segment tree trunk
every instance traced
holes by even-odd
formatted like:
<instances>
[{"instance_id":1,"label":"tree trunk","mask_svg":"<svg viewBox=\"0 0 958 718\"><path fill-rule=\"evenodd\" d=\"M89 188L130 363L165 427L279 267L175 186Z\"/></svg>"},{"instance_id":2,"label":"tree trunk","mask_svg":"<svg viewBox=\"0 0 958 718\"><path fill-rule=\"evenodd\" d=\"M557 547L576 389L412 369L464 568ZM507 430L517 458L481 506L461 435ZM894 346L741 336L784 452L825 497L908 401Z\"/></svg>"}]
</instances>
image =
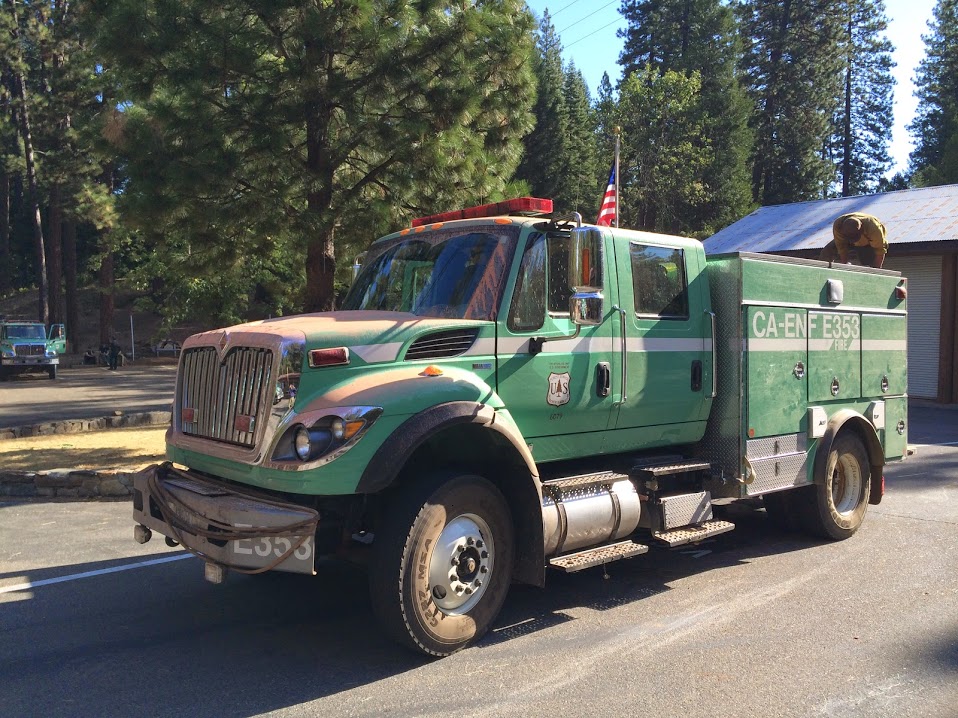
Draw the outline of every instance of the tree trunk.
<instances>
[{"instance_id":1,"label":"tree trunk","mask_svg":"<svg viewBox=\"0 0 958 718\"><path fill-rule=\"evenodd\" d=\"M46 325L49 320L49 310L47 300L47 272L43 234L39 201L39 194L29 116L29 111L26 84L22 71L17 70L13 75L16 100L19 105L18 112L21 137L23 142L31 209L37 264L38 302L38 319ZM9 5L12 16L12 33L14 44L20 46L19 27L15 1Z\"/></svg>"},{"instance_id":2,"label":"tree trunk","mask_svg":"<svg viewBox=\"0 0 958 718\"><path fill-rule=\"evenodd\" d=\"M114 296L114 256L112 250L103 255L98 273L100 320L99 325L100 345L109 344L115 332L113 328L115 303ZM101 244L107 244L109 237L108 232L101 236Z\"/></svg>"},{"instance_id":3,"label":"tree trunk","mask_svg":"<svg viewBox=\"0 0 958 718\"><path fill-rule=\"evenodd\" d=\"M12 288L12 277L10 257L10 226L9 222L10 212L10 176L3 172L0 176L0 296L5 295Z\"/></svg>"},{"instance_id":4,"label":"tree trunk","mask_svg":"<svg viewBox=\"0 0 958 718\"><path fill-rule=\"evenodd\" d=\"M63 244L65 287L65 318L68 346L68 351L78 354L81 350L78 339L79 317L79 301L77 287L76 223L69 219L63 222Z\"/></svg>"},{"instance_id":5,"label":"tree trunk","mask_svg":"<svg viewBox=\"0 0 958 718\"><path fill-rule=\"evenodd\" d=\"M62 244L62 224L63 213L61 205L62 190L60 186L56 185L51 190L48 214L48 234L46 244L47 255L48 277L49 320L51 324L63 323L62 269L63 265Z\"/></svg>"},{"instance_id":6,"label":"tree trunk","mask_svg":"<svg viewBox=\"0 0 958 718\"><path fill-rule=\"evenodd\" d=\"M852 72L852 22L849 18L846 38L849 48L848 54L846 58L844 100L843 145L842 170L842 197L850 196L850 186L852 155L852 133L851 124L852 100L851 96Z\"/></svg>"}]
</instances>

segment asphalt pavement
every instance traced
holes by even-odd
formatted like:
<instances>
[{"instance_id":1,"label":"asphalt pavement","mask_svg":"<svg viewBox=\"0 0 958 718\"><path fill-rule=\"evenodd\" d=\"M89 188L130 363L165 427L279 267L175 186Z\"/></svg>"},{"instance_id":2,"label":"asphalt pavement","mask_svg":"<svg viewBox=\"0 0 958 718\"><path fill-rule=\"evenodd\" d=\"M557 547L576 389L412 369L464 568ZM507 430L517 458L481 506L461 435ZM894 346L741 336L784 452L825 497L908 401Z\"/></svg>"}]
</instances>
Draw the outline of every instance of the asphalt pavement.
<instances>
[{"instance_id":1,"label":"asphalt pavement","mask_svg":"<svg viewBox=\"0 0 958 718\"><path fill-rule=\"evenodd\" d=\"M50 380L46 375L24 374L0 383L0 428L27 426L48 422L73 419L90 419L112 415L118 410L125 413L159 411L170 411L175 387L176 365L163 365L126 366L115 371L102 367L86 367L60 370L57 380Z\"/></svg>"},{"instance_id":2,"label":"asphalt pavement","mask_svg":"<svg viewBox=\"0 0 958 718\"><path fill-rule=\"evenodd\" d=\"M956 718L958 707L958 410L914 407L909 440L919 451L906 462L886 467L887 495L880 506L870 506L862 529L847 542L821 542L774 527L763 510L734 510L736 530L696 546L656 550L638 558L571 575L551 574L545 590L514 586L494 630L477 646L443 660L427 661L387 641L373 621L363 572L343 563L322 564L316 577L275 574L231 577L220 587L204 582L200 562L156 540L143 546L133 543L130 503L10 503L0 505L0 708L4 716L571 716L834 716L842 718Z\"/></svg>"}]
</instances>

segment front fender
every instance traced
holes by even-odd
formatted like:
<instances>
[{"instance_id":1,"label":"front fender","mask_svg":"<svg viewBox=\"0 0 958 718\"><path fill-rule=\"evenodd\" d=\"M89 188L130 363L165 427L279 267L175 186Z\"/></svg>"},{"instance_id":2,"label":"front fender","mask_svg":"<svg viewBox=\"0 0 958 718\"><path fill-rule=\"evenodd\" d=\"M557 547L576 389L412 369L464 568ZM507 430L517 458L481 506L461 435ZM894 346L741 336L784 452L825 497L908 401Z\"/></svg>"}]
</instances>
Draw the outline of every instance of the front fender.
<instances>
[{"instance_id":1,"label":"front fender","mask_svg":"<svg viewBox=\"0 0 958 718\"><path fill-rule=\"evenodd\" d=\"M854 430L864 441L869 460L872 479L869 503L874 504L880 503L882 495L882 469L885 463L883 448L874 426L861 414L851 409L842 409L830 417L825 433L817 445L814 466L814 483L824 484L828 457L834 441L842 430Z\"/></svg>"}]
</instances>

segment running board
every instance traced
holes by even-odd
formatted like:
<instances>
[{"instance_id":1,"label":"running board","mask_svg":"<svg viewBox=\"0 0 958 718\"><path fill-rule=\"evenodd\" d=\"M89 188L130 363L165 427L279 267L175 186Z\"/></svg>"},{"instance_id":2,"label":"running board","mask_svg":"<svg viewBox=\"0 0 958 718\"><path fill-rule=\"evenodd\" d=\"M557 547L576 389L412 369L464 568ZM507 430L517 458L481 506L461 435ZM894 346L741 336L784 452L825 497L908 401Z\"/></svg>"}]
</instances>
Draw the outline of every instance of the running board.
<instances>
[{"instance_id":1,"label":"running board","mask_svg":"<svg viewBox=\"0 0 958 718\"><path fill-rule=\"evenodd\" d=\"M649 552L648 546L628 540L614 544L604 545L552 558L549 562L550 566L567 573L575 572L621 559L633 557Z\"/></svg>"},{"instance_id":2,"label":"running board","mask_svg":"<svg viewBox=\"0 0 958 718\"><path fill-rule=\"evenodd\" d=\"M709 537L728 532L734 529L735 525L729 522L720 520L710 520L697 525L686 526L665 531L652 532L653 538L667 544L671 547L675 547L691 543L699 542Z\"/></svg>"}]
</instances>

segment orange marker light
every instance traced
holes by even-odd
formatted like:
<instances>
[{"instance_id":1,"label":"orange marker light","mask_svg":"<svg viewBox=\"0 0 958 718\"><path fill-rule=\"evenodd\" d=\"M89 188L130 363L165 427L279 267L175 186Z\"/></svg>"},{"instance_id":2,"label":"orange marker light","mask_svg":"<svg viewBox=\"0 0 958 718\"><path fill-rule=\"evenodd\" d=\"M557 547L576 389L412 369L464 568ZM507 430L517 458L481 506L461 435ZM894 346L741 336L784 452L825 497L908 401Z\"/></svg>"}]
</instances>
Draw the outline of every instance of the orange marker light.
<instances>
[{"instance_id":1,"label":"orange marker light","mask_svg":"<svg viewBox=\"0 0 958 718\"><path fill-rule=\"evenodd\" d=\"M434 365L430 365L425 368L421 375L424 376L433 377L442 376L443 372L441 368Z\"/></svg>"},{"instance_id":2,"label":"orange marker light","mask_svg":"<svg viewBox=\"0 0 958 718\"><path fill-rule=\"evenodd\" d=\"M507 218L497 218L493 221L497 224L511 224L512 222L513 221Z\"/></svg>"}]
</instances>

